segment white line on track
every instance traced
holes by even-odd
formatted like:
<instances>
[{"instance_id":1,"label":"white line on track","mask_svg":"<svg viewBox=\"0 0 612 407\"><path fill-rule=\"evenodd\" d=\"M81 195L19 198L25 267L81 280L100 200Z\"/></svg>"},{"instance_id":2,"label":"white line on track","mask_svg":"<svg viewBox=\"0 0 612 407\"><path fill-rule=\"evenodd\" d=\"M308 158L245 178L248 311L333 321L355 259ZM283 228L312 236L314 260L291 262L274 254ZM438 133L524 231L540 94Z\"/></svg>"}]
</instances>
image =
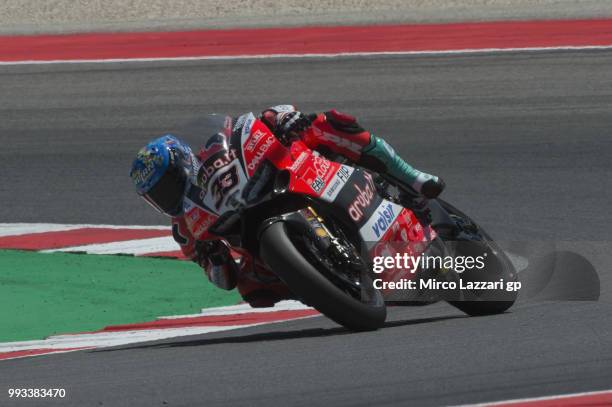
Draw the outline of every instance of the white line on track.
<instances>
[{"instance_id":1,"label":"white line on track","mask_svg":"<svg viewBox=\"0 0 612 407\"><path fill-rule=\"evenodd\" d=\"M122 229L149 230L170 230L170 226L154 226L132 225L109 225L77 224L65 224L43 223L0 223L0 237L7 236L13 236L29 234L62 231L66 231L84 228Z\"/></svg>"},{"instance_id":2,"label":"white line on track","mask_svg":"<svg viewBox=\"0 0 612 407\"><path fill-rule=\"evenodd\" d=\"M77 229L81 228L81 226L65 225L53 224L23 224L16 223L12 224L0 224L0 237L7 236L16 236L28 234L49 232L66 231Z\"/></svg>"},{"instance_id":3,"label":"white line on track","mask_svg":"<svg viewBox=\"0 0 612 407\"><path fill-rule=\"evenodd\" d=\"M314 309L298 301L292 300L284 300L275 304L273 308L253 308L248 304L246 303L229 306L216 307L210 308L203 308L199 314L181 315L161 317L157 319L171 319L191 317L212 316L217 316L234 315L248 313L266 313L268 312L301 310Z\"/></svg>"},{"instance_id":4,"label":"white line on track","mask_svg":"<svg viewBox=\"0 0 612 407\"><path fill-rule=\"evenodd\" d=\"M331 58L363 56L399 56L440 55L473 54L530 52L555 51L588 50L607 50L612 49L612 44L608 45L588 46L566 46L544 47L504 48L492 48L445 50L400 51L360 52L320 53L292 54L270 54L248 55L214 56L164 57L140 58L115 58L101 59L47 60L43 61L37 60L7 61L0 61L0 66L27 65L68 64L109 63L148 62L196 61L207 60L237 60L283 58Z\"/></svg>"},{"instance_id":5,"label":"white line on track","mask_svg":"<svg viewBox=\"0 0 612 407\"><path fill-rule=\"evenodd\" d=\"M113 254L124 254L141 255L151 253L179 251L180 247L175 241L172 236L143 239L96 244L68 247L57 249L42 250L43 253L62 252L84 252L90 254L100 254L104 255Z\"/></svg>"},{"instance_id":6,"label":"white line on track","mask_svg":"<svg viewBox=\"0 0 612 407\"><path fill-rule=\"evenodd\" d=\"M28 341L4 343L0 344L0 353L42 349L61 349L85 347L97 347L95 348L114 346L186 336L218 332L267 324L274 322L259 323L240 325L212 326L204 326L139 330L131 330L115 332L107 332L61 335L53 336L43 340Z\"/></svg>"}]
</instances>

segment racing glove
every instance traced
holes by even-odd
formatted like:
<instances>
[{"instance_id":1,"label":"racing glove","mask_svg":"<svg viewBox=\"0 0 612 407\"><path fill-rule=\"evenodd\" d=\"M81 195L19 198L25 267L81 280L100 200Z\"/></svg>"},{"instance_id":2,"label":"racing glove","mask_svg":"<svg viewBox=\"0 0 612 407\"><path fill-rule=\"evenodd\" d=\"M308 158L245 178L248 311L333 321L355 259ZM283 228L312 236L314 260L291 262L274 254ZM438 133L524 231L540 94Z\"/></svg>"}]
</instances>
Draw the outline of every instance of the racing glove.
<instances>
[{"instance_id":1,"label":"racing glove","mask_svg":"<svg viewBox=\"0 0 612 407\"><path fill-rule=\"evenodd\" d=\"M260 117L281 141L287 142L309 127L316 116L316 114L307 115L295 109L295 107L291 105L278 105L263 111Z\"/></svg>"},{"instance_id":2,"label":"racing glove","mask_svg":"<svg viewBox=\"0 0 612 407\"><path fill-rule=\"evenodd\" d=\"M280 134L285 136L289 135L293 133L298 134L308 128L312 124L312 119L308 116L299 111L295 111L282 114L277 117L277 130Z\"/></svg>"}]
</instances>

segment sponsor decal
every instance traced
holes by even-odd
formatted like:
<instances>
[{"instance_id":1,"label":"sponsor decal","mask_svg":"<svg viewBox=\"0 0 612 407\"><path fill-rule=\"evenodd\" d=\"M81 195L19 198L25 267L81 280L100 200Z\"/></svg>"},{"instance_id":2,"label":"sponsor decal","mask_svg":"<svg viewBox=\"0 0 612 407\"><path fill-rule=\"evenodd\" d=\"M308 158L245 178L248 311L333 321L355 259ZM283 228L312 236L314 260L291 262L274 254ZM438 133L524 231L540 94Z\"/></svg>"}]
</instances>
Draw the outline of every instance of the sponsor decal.
<instances>
[{"instance_id":1,"label":"sponsor decal","mask_svg":"<svg viewBox=\"0 0 612 407\"><path fill-rule=\"evenodd\" d=\"M197 238L201 238L207 231L215 222L218 218L212 215L206 214L201 222L192 224L193 235Z\"/></svg>"},{"instance_id":2,"label":"sponsor decal","mask_svg":"<svg viewBox=\"0 0 612 407\"><path fill-rule=\"evenodd\" d=\"M380 208L375 212L376 220L371 227L373 231L377 238L380 238L393 222L395 218L394 215L395 215L393 206L390 202L381 208Z\"/></svg>"},{"instance_id":3,"label":"sponsor decal","mask_svg":"<svg viewBox=\"0 0 612 407\"><path fill-rule=\"evenodd\" d=\"M352 173L353 169L350 167L344 165L342 165L335 175L345 184Z\"/></svg>"},{"instance_id":4,"label":"sponsor decal","mask_svg":"<svg viewBox=\"0 0 612 407\"><path fill-rule=\"evenodd\" d=\"M236 157L236 151L232 149L232 150L224 152L224 154L205 161L199 169L197 178L198 184L202 189L206 189L208 182L214 173L220 169L230 164Z\"/></svg>"},{"instance_id":5,"label":"sponsor decal","mask_svg":"<svg viewBox=\"0 0 612 407\"><path fill-rule=\"evenodd\" d=\"M212 184L211 189L212 196L214 201L215 209L219 209L223 200L230 190L237 186L239 179L236 165L230 167L226 172L219 175Z\"/></svg>"},{"instance_id":6,"label":"sponsor decal","mask_svg":"<svg viewBox=\"0 0 612 407\"><path fill-rule=\"evenodd\" d=\"M156 168L161 166L163 162L163 159L161 155L156 155L151 151L146 148L142 148L137 154L137 158L143 165L143 167L136 170L131 173L131 178L135 184L142 184L148 182L153 175Z\"/></svg>"},{"instance_id":7,"label":"sponsor decal","mask_svg":"<svg viewBox=\"0 0 612 407\"><path fill-rule=\"evenodd\" d=\"M314 159L313 160L313 165L316 172L317 176L321 178L321 179L325 179L329 170L331 166L331 162L325 158L319 155L313 155Z\"/></svg>"},{"instance_id":8,"label":"sponsor decal","mask_svg":"<svg viewBox=\"0 0 612 407\"><path fill-rule=\"evenodd\" d=\"M325 183L322 178L321 179L318 175L313 182L310 185L314 192L315 191L318 195L325 186Z\"/></svg>"},{"instance_id":9,"label":"sponsor decal","mask_svg":"<svg viewBox=\"0 0 612 407\"><path fill-rule=\"evenodd\" d=\"M254 171L263 159L265 154L273 143L275 142L275 138L273 135L269 135L265 141L259 148L247 166L249 170Z\"/></svg>"},{"instance_id":10,"label":"sponsor decal","mask_svg":"<svg viewBox=\"0 0 612 407\"><path fill-rule=\"evenodd\" d=\"M253 151L257 144L260 140L266 133L258 129L255 132L247 141L245 148L248 151Z\"/></svg>"},{"instance_id":11,"label":"sponsor decal","mask_svg":"<svg viewBox=\"0 0 612 407\"><path fill-rule=\"evenodd\" d=\"M370 242L379 241L392 226L403 209L400 205L384 200L377 208L373 214L361 228L360 233L365 242Z\"/></svg>"},{"instance_id":12,"label":"sponsor decal","mask_svg":"<svg viewBox=\"0 0 612 407\"><path fill-rule=\"evenodd\" d=\"M335 179L334 181L333 179L329 186L326 190L324 194L326 199L327 198L331 200L337 193L335 192L340 190L340 186L344 184L343 183L340 179Z\"/></svg>"},{"instance_id":13,"label":"sponsor decal","mask_svg":"<svg viewBox=\"0 0 612 407\"><path fill-rule=\"evenodd\" d=\"M153 165L146 165L144 168L133 171L131 175L132 179L135 184L141 184L145 183L150 180L154 172L155 168Z\"/></svg>"},{"instance_id":14,"label":"sponsor decal","mask_svg":"<svg viewBox=\"0 0 612 407\"><path fill-rule=\"evenodd\" d=\"M197 175L202 165L200 161L194 156L192 155L191 160L190 158L191 164L191 170L189 176L191 183L197 185Z\"/></svg>"},{"instance_id":15,"label":"sponsor decal","mask_svg":"<svg viewBox=\"0 0 612 407\"><path fill-rule=\"evenodd\" d=\"M251 130L254 122L256 121L255 116L251 113L249 113L242 116L238 119L239 123L243 116L244 118L244 125L242 126L241 135L241 139L244 140L251 134ZM240 127L235 127L238 128Z\"/></svg>"},{"instance_id":16,"label":"sponsor decal","mask_svg":"<svg viewBox=\"0 0 612 407\"><path fill-rule=\"evenodd\" d=\"M185 214L184 218L188 228L196 238L200 238L215 221L218 218L210 212L204 209L198 204L194 203L191 198L184 198L184 210Z\"/></svg>"},{"instance_id":17,"label":"sponsor decal","mask_svg":"<svg viewBox=\"0 0 612 407\"><path fill-rule=\"evenodd\" d=\"M238 131L243 126L245 121L246 121L246 116L248 115L242 115L238 117L234 126L233 129L234 132Z\"/></svg>"},{"instance_id":18,"label":"sponsor decal","mask_svg":"<svg viewBox=\"0 0 612 407\"><path fill-rule=\"evenodd\" d=\"M244 127L249 127L249 132L245 134L250 134L250 127L255 118L253 114L254 113L249 112L242 115L237 118L235 124L233 128L233 132L236 132L241 131L241 134L244 134ZM247 122L247 120L251 123L247 126L244 126Z\"/></svg>"},{"instance_id":19,"label":"sponsor decal","mask_svg":"<svg viewBox=\"0 0 612 407\"><path fill-rule=\"evenodd\" d=\"M348 211L350 216L353 221L357 222L363 218L365 209L372 203L376 191L373 177L365 171L364 176L366 180L366 184L362 186L355 184L354 187L357 191L357 195L353 201L349 206Z\"/></svg>"},{"instance_id":20,"label":"sponsor decal","mask_svg":"<svg viewBox=\"0 0 612 407\"><path fill-rule=\"evenodd\" d=\"M353 172L353 168L348 166L342 165L338 170L323 193L323 198L331 202L336 198L342 188L346 183Z\"/></svg>"},{"instance_id":21,"label":"sponsor decal","mask_svg":"<svg viewBox=\"0 0 612 407\"><path fill-rule=\"evenodd\" d=\"M309 154L303 151L289 168L292 172L296 172L301 168Z\"/></svg>"}]
</instances>

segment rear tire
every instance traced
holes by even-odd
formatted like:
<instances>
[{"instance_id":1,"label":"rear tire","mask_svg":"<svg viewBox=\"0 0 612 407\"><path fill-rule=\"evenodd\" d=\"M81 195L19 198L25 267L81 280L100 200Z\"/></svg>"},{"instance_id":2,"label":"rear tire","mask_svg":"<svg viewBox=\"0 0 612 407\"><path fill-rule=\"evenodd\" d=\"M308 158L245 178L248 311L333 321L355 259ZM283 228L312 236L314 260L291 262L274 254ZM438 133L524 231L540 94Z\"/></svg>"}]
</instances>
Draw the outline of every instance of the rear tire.
<instances>
[{"instance_id":1,"label":"rear tire","mask_svg":"<svg viewBox=\"0 0 612 407\"><path fill-rule=\"evenodd\" d=\"M464 272L459 276L465 281L489 281L494 282L500 279L504 279L504 287L507 282L518 280L514 267L503 251L493 242L483 239L483 241L477 242L466 242L470 248L457 254L460 255L482 255L485 251L487 255L485 276L481 270L472 270ZM466 289L461 292L464 296L463 300L457 301L449 301L449 303L470 316L479 316L499 314L503 313L509 309L517 299L518 291L482 290L468 290ZM473 250L480 245L479 254L473 253Z\"/></svg>"},{"instance_id":2,"label":"rear tire","mask_svg":"<svg viewBox=\"0 0 612 407\"><path fill-rule=\"evenodd\" d=\"M513 282L518 281L518 275L512 263L506 254L484 229L480 228L470 217L452 205L445 201L437 199L441 206L450 214L458 217L472 224L476 230L474 234L477 240L459 241L457 255L468 256L477 256L488 253L486 275L483 279L482 271L473 271L464 273L460 276L466 281L495 281L502 279L506 282ZM450 304L471 316L478 316L499 314L508 310L515 302L518 296L518 292L507 292L501 293L497 290L493 291L470 291L464 290L464 299L460 301L449 301Z\"/></svg>"},{"instance_id":3,"label":"rear tire","mask_svg":"<svg viewBox=\"0 0 612 407\"><path fill-rule=\"evenodd\" d=\"M368 303L364 303L346 293L330 281L309 262L292 241L285 222L279 221L267 227L260 236L260 256L272 269L274 273L286 283L291 291L304 301L332 320L349 329L356 331L374 330L383 326L386 318L386 307L381 293L377 290L373 291L372 299ZM361 284L371 284L370 280Z\"/></svg>"}]
</instances>

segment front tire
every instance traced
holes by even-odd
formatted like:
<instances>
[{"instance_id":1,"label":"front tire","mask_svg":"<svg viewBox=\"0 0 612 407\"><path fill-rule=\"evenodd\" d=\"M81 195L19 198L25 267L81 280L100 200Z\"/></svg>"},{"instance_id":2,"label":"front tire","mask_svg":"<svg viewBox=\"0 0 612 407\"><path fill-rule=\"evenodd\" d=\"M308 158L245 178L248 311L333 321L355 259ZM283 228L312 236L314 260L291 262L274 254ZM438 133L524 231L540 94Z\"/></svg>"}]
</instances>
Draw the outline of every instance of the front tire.
<instances>
[{"instance_id":1,"label":"front tire","mask_svg":"<svg viewBox=\"0 0 612 407\"><path fill-rule=\"evenodd\" d=\"M264 262L270 266L276 275L288 285L289 289L306 303L310 305L329 318L351 330L357 331L374 330L383 326L386 319L386 308L382 294L375 289L369 301L365 303L343 291L329 280L309 262L292 241L286 222L279 221L273 223L264 230L260 237L260 255ZM371 281L366 281L365 284L371 284Z\"/></svg>"}]
</instances>

